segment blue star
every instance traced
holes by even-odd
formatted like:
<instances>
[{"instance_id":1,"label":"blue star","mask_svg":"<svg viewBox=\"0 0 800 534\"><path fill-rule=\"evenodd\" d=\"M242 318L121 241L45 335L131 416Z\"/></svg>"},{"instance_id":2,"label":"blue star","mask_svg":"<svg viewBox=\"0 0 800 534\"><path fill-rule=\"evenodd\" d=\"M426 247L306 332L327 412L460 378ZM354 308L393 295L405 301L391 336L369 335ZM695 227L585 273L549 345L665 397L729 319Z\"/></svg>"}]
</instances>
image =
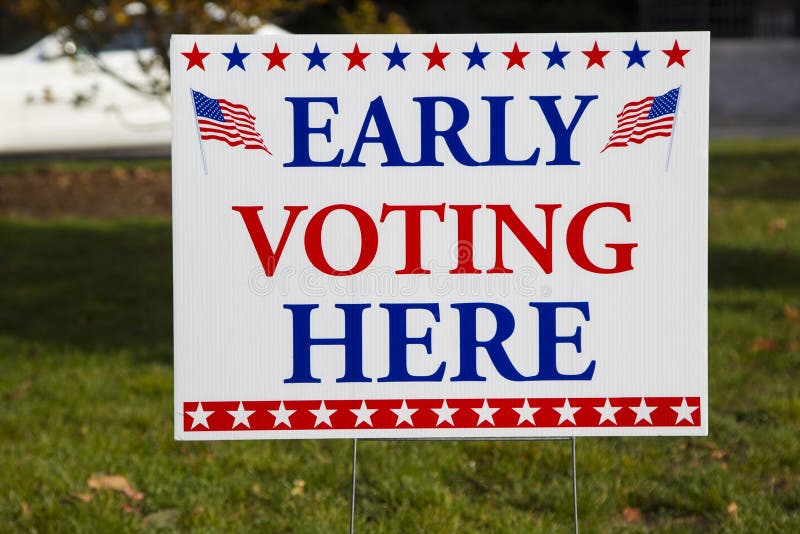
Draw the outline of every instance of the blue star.
<instances>
[{"instance_id":1,"label":"blue star","mask_svg":"<svg viewBox=\"0 0 800 534\"><path fill-rule=\"evenodd\" d=\"M392 51L383 53L389 60L389 64L387 68L387 71L396 66L400 67L403 70L405 70L404 61L406 57L411 54L408 52L402 52L399 50L398 43L396 42Z\"/></svg>"},{"instance_id":2,"label":"blue star","mask_svg":"<svg viewBox=\"0 0 800 534\"><path fill-rule=\"evenodd\" d=\"M552 51L545 51L541 52L550 60L547 67L548 71L552 67L557 65L564 69L565 67L563 61L564 57L570 53L570 51L560 51L556 40Z\"/></svg>"},{"instance_id":3,"label":"blue star","mask_svg":"<svg viewBox=\"0 0 800 534\"><path fill-rule=\"evenodd\" d=\"M480 50L478 46L477 42L475 42L473 50L470 52L462 52L469 60L469 64L467 70L471 69L474 66L478 66L485 70L485 67L483 62L484 58L490 54L490 52L485 52Z\"/></svg>"},{"instance_id":4,"label":"blue star","mask_svg":"<svg viewBox=\"0 0 800 534\"><path fill-rule=\"evenodd\" d=\"M246 57L250 55L250 53L240 52L238 48L238 43L235 43L232 52L228 53L221 53L228 59L229 63L226 71L230 71L232 68L237 67L241 68L243 71L246 70L243 62Z\"/></svg>"},{"instance_id":5,"label":"blue star","mask_svg":"<svg viewBox=\"0 0 800 534\"><path fill-rule=\"evenodd\" d=\"M636 64L640 65L643 68L645 68L644 61L644 57L649 54L650 50L641 50L638 44L638 40L636 40L631 50L623 50L623 53L627 55L629 59L627 69Z\"/></svg>"},{"instance_id":6,"label":"blue star","mask_svg":"<svg viewBox=\"0 0 800 534\"><path fill-rule=\"evenodd\" d=\"M309 60L309 64L307 70L310 71L314 66L319 67L323 70L327 70L324 63L325 58L331 54L329 53L325 53L320 51L317 43L316 42L313 51L308 53L303 53L304 56Z\"/></svg>"}]
</instances>

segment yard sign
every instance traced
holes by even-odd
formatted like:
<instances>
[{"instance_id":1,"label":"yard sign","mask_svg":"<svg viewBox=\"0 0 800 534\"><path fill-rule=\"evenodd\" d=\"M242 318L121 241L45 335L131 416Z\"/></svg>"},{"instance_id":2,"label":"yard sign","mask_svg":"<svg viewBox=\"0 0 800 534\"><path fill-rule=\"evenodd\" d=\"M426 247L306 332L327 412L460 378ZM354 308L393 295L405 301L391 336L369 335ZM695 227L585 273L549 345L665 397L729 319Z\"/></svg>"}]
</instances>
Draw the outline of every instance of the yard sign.
<instances>
[{"instance_id":1,"label":"yard sign","mask_svg":"<svg viewBox=\"0 0 800 534\"><path fill-rule=\"evenodd\" d=\"M707 187L709 36L706 32L663 33L502 35L174 36L172 42L174 302L175 316L175 439L488 437L708 434L707 357Z\"/></svg>"}]
</instances>

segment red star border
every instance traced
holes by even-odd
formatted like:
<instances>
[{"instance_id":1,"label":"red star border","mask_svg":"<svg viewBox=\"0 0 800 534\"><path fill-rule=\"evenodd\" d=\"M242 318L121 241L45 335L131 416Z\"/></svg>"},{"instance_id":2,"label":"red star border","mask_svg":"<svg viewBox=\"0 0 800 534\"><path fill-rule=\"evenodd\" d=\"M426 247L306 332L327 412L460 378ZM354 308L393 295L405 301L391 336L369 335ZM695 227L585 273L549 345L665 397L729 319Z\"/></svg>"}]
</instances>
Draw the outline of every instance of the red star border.
<instances>
[{"instance_id":1,"label":"red star border","mask_svg":"<svg viewBox=\"0 0 800 534\"><path fill-rule=\"evenodd\" d=\"M277 44L275 42L272 52L265 52L261 54L269 60L268 70L270 70L274 67L277 67L285 71L286 69L284 64L284 60L291 54L287 52L281 52Z\"/></svg>"},{"instance_id":2,"label":"red star border","mask_svg":"<svg viewBox=\"0 0 800 534\"><path fill-rule=\"evenodd\" d=\"M671 50L662 50L668 57L667 69L673 64L677 64L684 68L685 66L683 59L686 54L691 51L688 49L680 49L676 39Z\"/></svg>"},{"instance_id":3,"label":"red star border","mask_svg":"<svg viewBox=\"0 0 800 534\"><path fill-rule=\"evenodd\" d=\"M357 42L354 47L352 52L344 52L343 55L349 60L349 64L347 70L349 71L355 67L358 67L365 71L364 60L365 58L371 54L368 52L361 52Z\"/></svg>"},{"instance_id":4,"label":"red star border","mask_svg":"<svg viewBox=\"0 0 800 534\"><path fill-rule=\"evenodd\" d=\"M429 63L427 69L428 71L437 66L443 70L445 70L444 59L451 53L447 52L443 52L439 50L438 43L435 43L432 52L423 52L423 55L428 59Z\"/></svg>"},{"instance_id":5,"label":"red star border","mask_svg":"<svg viewBox=\"0 0 800 534\"><path fill-rule=\"evenodd\" d=\"M592 49L587 51L582 51L583 54L588 58L587 69L591 68L593 65L597 65L604 69L604 63L603 58L610 52L607 50L601 50L599 49L597 41L595 41Z\"/></svg>"},{"instance_id":6,"label":"red star border","mask_svg":"<svg viewBox=\"0 0 800 534\"><path fill-rule=\"evenodd\" d=\"M201 70L205 70L203 60L211 53L207 52L200 52L198 48L196 41L191 52L182 52L181 54L188 59L187 71L194 67L194 66L198 66Z\"/></svg>"},{"instance_id":7,"label":"red star border","mask_svg":"<svg viewBox=\"0 0 800 534\"><path fill-rule=\"evenodd\" d=\"M389 430L410 428L429 429L446 427L468 429L492 427L499 429L534 427L543 428L584 428L701 427L704 415L701 410L701 400L699 396L647 397L556 398L452 399L417 399L321 400L184 402L183 430L189 432L221 431L276 430L282 431L373 428Z\"/></svg>"},{"instance_id":8,"label":"red star border","mask_svg":"<svg viewBox=\"0 0 800 534\"><path fill-rule=\"evenodd\" d=\"M516 41L512 50L508 52L502 52L508 59L507 70L510 70L513 66L517 66L524 70L525 69L524 62L524 58L531 53L527 51L520 51L519 47Z\"/></svg>"}]
</instances>

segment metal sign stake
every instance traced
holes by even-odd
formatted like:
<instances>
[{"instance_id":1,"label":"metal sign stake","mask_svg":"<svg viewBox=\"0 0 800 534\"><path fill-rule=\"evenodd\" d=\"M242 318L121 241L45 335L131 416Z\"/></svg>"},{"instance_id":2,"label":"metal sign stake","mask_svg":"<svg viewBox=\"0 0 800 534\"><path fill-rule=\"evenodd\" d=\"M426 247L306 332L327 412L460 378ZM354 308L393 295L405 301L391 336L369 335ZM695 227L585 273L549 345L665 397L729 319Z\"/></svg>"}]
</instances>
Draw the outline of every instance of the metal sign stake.
<instances>
[{"instance_id":1,"label":"metal sign stake","mask_svg":"<svg viewBox=\"0 0 800 534\"><path fill-rule=\"evenodd\" d=\"M579 534L577 489L576 445L576 437L539 438L460 438L455 441L567 441L571 441L571 453L573 500L573 511L574 533ZM351 491L350 534L354 534L356 492L357 446L358 438L353 438L352 480ZM451 438L366 438L371 441L454 441Z\"/></svg>"}]
</instances>

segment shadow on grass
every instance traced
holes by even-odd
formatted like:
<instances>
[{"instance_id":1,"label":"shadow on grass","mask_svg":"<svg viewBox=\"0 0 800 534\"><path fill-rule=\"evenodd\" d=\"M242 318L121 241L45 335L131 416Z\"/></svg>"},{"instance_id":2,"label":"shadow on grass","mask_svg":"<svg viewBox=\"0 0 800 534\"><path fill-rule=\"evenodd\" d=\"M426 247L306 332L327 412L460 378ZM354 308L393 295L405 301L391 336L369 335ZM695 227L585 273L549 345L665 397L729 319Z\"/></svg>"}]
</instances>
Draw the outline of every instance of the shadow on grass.
<instances>
[{"instance_id":1,"label":"shadow on grass","mask_svg":"<svg viewBox=\"0 0 800 534\"><path fill-rule=\"evenodd\" d=\"M0 220L0 335L27 342L91 350L125 350L133 352L137 358L168 363L172 361L172 324L171 233L168 221L97 222L93 221L13 222Z\"/></svg>"},{"instance_id":2,"label":"shadow on grass","mask_svg":"<svg viewBox=\"0 0 800 534\"><path fill-rule=\"evenodd\" d=\"M768 251L757 249L742 249L714 246L710 246L709 251L709 288L714 289L733 289L737 288L758 290L769 289L784 289L800 286L800 256L788 251L784 252Z\"/></svg>"},{"instance_id":3,"label":"shadow on grass","mask_svg":"<svg viewBox=\"0 0 800 534\"><path fill-rule=\"evenodd\" d=\"M747 153L718 156L710 158L710 195L720 198L778 200L796 200L800 198L800 150L787 150L789 151L767 154L757 154Z\"/></svg>"}]
</instances>

